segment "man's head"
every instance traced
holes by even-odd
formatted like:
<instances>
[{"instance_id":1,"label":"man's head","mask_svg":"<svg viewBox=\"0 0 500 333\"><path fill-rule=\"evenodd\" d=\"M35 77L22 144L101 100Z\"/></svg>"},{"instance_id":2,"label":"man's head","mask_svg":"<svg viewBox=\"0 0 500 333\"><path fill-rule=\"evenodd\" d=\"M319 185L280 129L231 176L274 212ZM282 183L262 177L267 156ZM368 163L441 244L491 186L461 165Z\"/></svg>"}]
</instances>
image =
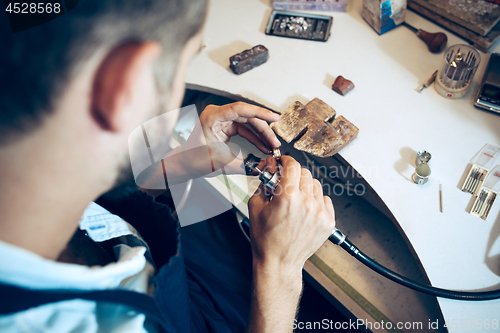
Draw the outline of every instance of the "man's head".
<instances>
[{"instance_id":1,"label":"man's head","mask_svg":"<svg viewBox=\"0 0 500 333\"><path fill-rule=\"evenodd\" d=\"M5 18L0 21L1 48L0 57L0 152L9 146L39 134L38 142L48 138L45 148L52 143L47 136L53 133L54 140L65 140L76 149L83 148L75 142L84 138L89 144L87 148L96 152L95 157L107 150L109 161L122 162L126 149L126 136L133 129L162 111L167 111L178 108L184 92L184 73L190 59L200 47L201 31L205 18L207 7L206 0L83 0L71 11L59 18L34 28L12 34ZM119 171L106 178L106 184L118 175Z\"/></svg>"}]
</instances>

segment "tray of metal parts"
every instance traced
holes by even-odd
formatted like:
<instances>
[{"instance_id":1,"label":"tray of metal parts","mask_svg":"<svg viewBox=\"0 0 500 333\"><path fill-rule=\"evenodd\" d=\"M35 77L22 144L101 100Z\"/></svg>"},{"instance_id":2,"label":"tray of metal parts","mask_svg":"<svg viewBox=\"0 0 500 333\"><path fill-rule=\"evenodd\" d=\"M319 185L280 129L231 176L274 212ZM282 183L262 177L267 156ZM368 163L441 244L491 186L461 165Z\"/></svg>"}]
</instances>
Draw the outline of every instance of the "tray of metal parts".
<instances>
[{"instance_id":1,"label":"tray of metal parts","mask_svg":"<svg viewBox=\"0 0 500 333\"><path fill-rule=\"evenodd\" d=\"M282 11L273 11L270 16L265 33L268 35L317 41L325 42L329 39L333 18L329 16L316 15L312 14L304 14Z\"/></svg>"}]
</instances>

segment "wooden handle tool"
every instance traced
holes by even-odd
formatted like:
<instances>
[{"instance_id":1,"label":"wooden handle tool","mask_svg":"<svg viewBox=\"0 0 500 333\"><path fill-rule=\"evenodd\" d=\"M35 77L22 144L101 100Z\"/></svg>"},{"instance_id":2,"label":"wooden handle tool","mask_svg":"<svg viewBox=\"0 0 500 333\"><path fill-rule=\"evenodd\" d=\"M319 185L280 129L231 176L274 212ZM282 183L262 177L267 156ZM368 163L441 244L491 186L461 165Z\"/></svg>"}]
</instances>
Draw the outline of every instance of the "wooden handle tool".
<instances>
[{"instance_id":1,"label":"wooden handle tool","mask_svg":"<svg viewBox=\"0 0 500 333\"><path fill-rule=\"evenodd\" d=\"M425 42L428 47L429 51L433 53L438 53L442 51L446 48L447 42L447 35L441 32L435 33L430 33L420 29L417 29L405 22L403 22L404 25L417 34L417 36Z\"/></svg>"}]
</instances>

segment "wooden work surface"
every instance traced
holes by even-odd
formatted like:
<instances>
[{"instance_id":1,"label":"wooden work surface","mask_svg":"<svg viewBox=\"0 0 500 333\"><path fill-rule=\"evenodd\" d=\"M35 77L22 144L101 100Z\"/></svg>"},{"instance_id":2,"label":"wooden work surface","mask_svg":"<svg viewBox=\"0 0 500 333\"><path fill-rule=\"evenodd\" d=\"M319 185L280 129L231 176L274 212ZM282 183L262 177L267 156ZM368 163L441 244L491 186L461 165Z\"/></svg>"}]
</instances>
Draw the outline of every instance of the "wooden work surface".
<instances>
[{"instance_id":1,"label":"wooden work surface","mask_svg":"<svg viewBox=\"0 0 500 333\"><path fill-rule=\"evenodd\" d=\"M379 37L361 17L361 0L351 1L346 13L324 13L334 17L331 38L325 43L266 36L264 30L272 10L267 0L211 0L202 53L193 61L186 78L188 83L237 94L281 112L296 100L305 103L318 96L361 129L358 138L339 154L344 160L358 170L389 210L420 261L432 285L455 290L500 289L500 202L495 204L488 220L484 221L469 214L471 196L460 191L470 158L487 143L500 147L500 116L473 108L473 101L489 56L481 54L482 60L469 93L461 100L448 100L438 95L432 86L419 94L416 90L441 64L442 56L429 53L426 46L408 29L402 26ZM362 277L344 269L343 261L334 264L328 260L350 260L348 255L332 252L328 243L306 266L306 270L319 280L326 279L321 284L340 300L359 318L365 316L360 310L360 303L342 294L347 292L330 284L327 272L317 272L322 265L315 257L352 285L383 314L393 321L399 320L389 291L375 290ZM466 302L438 299L445 321L453 322L500 319L500 300L481 302ZM267 63L239 76L234 75L228 68L228 57L261 43L269 49L270 57ZM421 149L432 153L430 181L421 187L409 180L414 170L415 153ZM357 87L343 98L329 88L338 74L353 81ZM444 30L411 12L407 12L407 21L414 26L432 32ZM439 183L443 189L444 212L440 214L438 195ZM448 32L449 46L464 42ZM252 192L253 186L248 186L242 196ZM492 50L500 51L498 44ZM235 182L246 182L244 178Z\"/></svg>"}]
</instances>

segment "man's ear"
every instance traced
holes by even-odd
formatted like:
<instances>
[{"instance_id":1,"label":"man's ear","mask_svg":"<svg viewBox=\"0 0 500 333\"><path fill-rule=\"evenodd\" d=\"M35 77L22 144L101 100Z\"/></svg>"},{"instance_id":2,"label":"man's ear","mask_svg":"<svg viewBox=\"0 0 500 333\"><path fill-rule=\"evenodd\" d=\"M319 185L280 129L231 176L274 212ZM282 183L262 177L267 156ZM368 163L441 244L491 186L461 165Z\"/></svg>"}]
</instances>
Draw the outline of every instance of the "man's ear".
<instances>
[{"instance_id":1,"label":"man's ear","mask_svg":"<svg viewBox=\"0 0 500 333\"><path fill-rule=\"evenodd\" d=\"M101 63L96 73L93 83L91 110L92 116L100 128L104 130L115 132L122 130L126 127L135 110L132 105L137 94L137 89L142 86L143 89L152 80L151 69L154 61L161 54L161 46L156 42L145 42L141 43L129 43L121 45L111 50Z\"/></svg>"}]
</instances>

